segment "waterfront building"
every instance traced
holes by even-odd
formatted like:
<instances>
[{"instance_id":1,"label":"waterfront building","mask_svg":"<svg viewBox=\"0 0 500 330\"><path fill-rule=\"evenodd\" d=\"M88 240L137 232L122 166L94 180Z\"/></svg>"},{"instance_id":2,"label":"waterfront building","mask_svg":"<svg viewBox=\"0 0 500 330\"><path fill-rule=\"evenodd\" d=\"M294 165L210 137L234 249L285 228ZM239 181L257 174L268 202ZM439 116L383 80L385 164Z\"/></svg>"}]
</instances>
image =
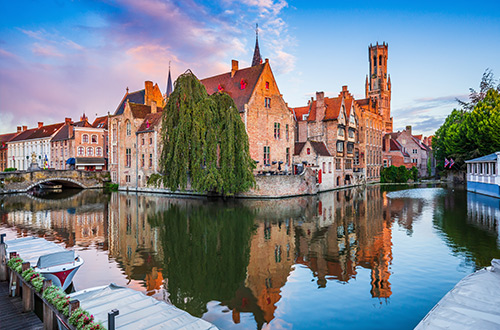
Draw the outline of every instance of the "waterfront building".
<instances>
[{"instance_id":1,"label":"waterfront building","mask_svg":"<svg viewBox=\"0 0 500 330\"><path fill-rule=\"evenodd\" d=\"M20 170L28 170L34 159L40 168L46 168L50 166L51 152L51 140L56 133L64 126L65 122L49 125L43 125L43 122L38 122L38 127L29 129L25 126L17 128L19 133L7 143L8 149L8 156L10 167L14 167Z\"/></svg>"},{"instance_id":2,"label":"waterfront building","mask_svg":"<svg viewBox=\"0 0 500 330\"><path fill-rule=\"evenodd\" d=\"M237 61L232 59L231 71L201 80L209 95L218 92L225 92L233 98L245 126L249 142L249 150L251 158L256 161L257 171L268 170L277 170L280 164L291 165L295 139L295 123L294 118L280 92L268 59L262 63L257 38L251 67L240 69Z\"/></svg>"},{"instance_id":3,"label":"waterfront building","mask_svg":"<svg viewBox=\"0 0 500 330\"><path fill-rule=\"evenodd\" d=\"M329 152L325 144L322 142L308 140L305 142L299 142L295 143L293 161L295 174L305 166L312 167L315 171L317 176L319 187L319 191L323 191L333 189L335 186L335 180L336 174L333 168L335 159Z\"/></svg>"},{"instance_id":4,"label":"waterfront building","mask_svg":"<svg viewBox=\"0 0 500 330\"><path fill-rule=\"evenodd\" d=\"M404 159L402 163L398 159L392 158L391 152L385 151L384 156L384 166L388 166L393 165L397 166L404 165L409 169L413 166L417 167L418 171L420 177L425 177L430 175L428 165L429 161L433 163L432 158L431 160L432 154L431 149L424 143L422 135L412 135L412 126L406 126L406 129L400 132L388 133L386 138L396 142L398 146L406 157L410 159L408 163L408 159Z\"/></svg>"},{"instance_id":5,"label":"waterfront building","mask_svg":"<svg viewBox=\"0 0 500 330\"><path fill-rule=\"evenodd\" d=\"M347 86L343 86L342 90L338 96L333 98L325 97L323 92L316 92L316 99L313 98L309 101L308 106L291 109L297 121L297 142L302 143L309 141L315 141L320 142L326 147L328 154L333 155L335 164L334 177L331 188L352 184L358 181L354 179L354 173L358 176L362 175L363 161L359 161L364 150L360 147L359 122L360 109L353 97L348 91ZM298 154L294 159L296 165L309 160L301 159Z\"/></svg>"},{"instance_id":6,"label":"waterfront building","mask_svg":"<svg viewBox=\"0 0 500 330\"><path fill-rule=\"evenodd\" d=\"M408 153L403 146L399 143L397 139L392 139L392 134L387 134L384 136L383 149L383 166L386 167L394 166L398 167L400 166L404 166L408 169L410 169L414 166L416 166L416 163L413 163Z\"/></svg>"},{"instance_id":7,"label":"waterfront building","mask_svg":"<svg viewBox=\"0 0 500 330\"><path fill-rule=\"evenodd\" d=\"M500 151L485 156L466 161L467 167L467 190L473 192L500 198L500 180L499 167Z\"/></svg>"},{"instance_id":8,"label":"waterfront building","mask_svg":"<svg viewBox=\"0 0 500 330\"><path fill-rule=\"evenodd\" d=\"M8 142L15 137L18 133L7 133L9 134L4 134L0 135L0 172L4 171L5 169L9 167L8 156L8 149L7 142Z\"/></svg>"},{"instance_id":9,"label":"waterfront building","mask_svg":"<svg viewBox=\"0 0 500 330\"><path fill-rule=\"evenodd\" d=\"M57 169L72 169L94 171L106 170L107 144L107 131L101 124L101 127L94 127L88 122L88 118L84 114L78 122L72 122L71 118L65 118L65 124L51 140L51 156L50 167Z\"/></svg>"}]
</instances>

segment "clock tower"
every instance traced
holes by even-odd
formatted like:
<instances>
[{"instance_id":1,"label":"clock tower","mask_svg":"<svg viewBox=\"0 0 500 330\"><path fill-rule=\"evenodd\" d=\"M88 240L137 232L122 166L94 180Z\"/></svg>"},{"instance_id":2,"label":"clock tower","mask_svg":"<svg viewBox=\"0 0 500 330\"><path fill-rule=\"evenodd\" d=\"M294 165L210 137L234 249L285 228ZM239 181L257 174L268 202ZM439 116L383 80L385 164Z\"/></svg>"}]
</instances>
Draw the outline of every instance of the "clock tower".
<instances>
[{"instance_id":1,"label":"clock tower","mask_svg":"<svg viewBox=\"0 0 500 330\"><path fill-rule=\"evenodd\" d=\"M388 45L385 42L381 45L378 44L374 45L370 44L369 49L369 75L366 80L365 87L365 97L370 99L376 106L378 113L382 116L385 132L392 132L393 126L392 118L390 114L391 94L391 84L390 77L387 73Z\"/></svg>"}]
</instances>

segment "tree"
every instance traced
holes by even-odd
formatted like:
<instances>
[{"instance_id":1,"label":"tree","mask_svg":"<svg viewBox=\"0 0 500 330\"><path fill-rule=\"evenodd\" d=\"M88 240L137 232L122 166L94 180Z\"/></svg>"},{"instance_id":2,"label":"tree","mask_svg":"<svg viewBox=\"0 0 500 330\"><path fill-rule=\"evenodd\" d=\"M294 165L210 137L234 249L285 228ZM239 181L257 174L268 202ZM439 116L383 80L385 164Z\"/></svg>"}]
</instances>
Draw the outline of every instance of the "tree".
<instances>
[{"instance_id":1,"label":"tree","mask_svg":"<svg viewBox=\"0 0 500 330\"><path fill-rule=\"evenodd\" d=\"M162 132L163 148L160 163L161 176L152 176L150 182L158 183L160 181L171 190L185 190L189 182L193 191L230 195L247 190L253 186L255 181L252 171L255 165L249 154L249 143L245 128L234 102L228 94L219 92L209 96L205 88L192 72L188 70L177 79L174 90L170 97L163 113L163 121Z\"/></svg>"},{"instance_id":2,"label":"tree","mask_svg":"<svg viewBox=\"0 0 500 330\"><path fill-rule=\"evenodd\" d=\"M480 84L479 92L472 88L469 88L470 93L469 96L470 101L468 102L462 101L457 99L458 103L466 110L472 110L475 105L480 101L484 99L488 91L492 89L496 89L496 91L500 92L500 82L497 83L494 77L494 75L491 69L487 68L483 74Z\"/></svg>"}]
</instances>

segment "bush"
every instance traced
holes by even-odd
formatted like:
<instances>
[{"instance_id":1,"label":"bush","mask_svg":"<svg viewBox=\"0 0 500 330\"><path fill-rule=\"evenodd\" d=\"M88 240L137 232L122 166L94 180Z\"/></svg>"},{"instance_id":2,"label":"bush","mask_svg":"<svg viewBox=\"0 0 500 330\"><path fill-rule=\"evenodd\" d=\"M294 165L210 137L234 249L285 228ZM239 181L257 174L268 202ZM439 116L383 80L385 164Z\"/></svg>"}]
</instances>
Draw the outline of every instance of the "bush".
<instances>
[{"instance_id":1,"label":"bush","mask_svg":"<svg viewBox=\"0 0 500 330\"><path fill-rule=\"evenodd\" d=\"M381 183L406 183L410 179L417 181L418 179L418 170L416 167L412 167L409 171L405 166L396 167L392 165L392 166L381 169Z\"/></svg>"},{"instance_id":2,"label":"bush","mask_svg":"<svg viewBox=\"0 0 500 330\"><path fill-rule=\"evenodd\" d=\"M4 173L5 172L17 171L17 168L16 168L11 167L9 168L4 169Z\"/></svg>"},{"instance_id":3,"label":"bush","mask_svg":"<svg viewBox=\"0 0 500 330\"><path fill-rule=\"evenodd\" d=\"M105 182L104 186L104 190L106 193L115 192L113 191L118 191L119 185L114 183L109 182Z\"/></svg>"}]
</instances>

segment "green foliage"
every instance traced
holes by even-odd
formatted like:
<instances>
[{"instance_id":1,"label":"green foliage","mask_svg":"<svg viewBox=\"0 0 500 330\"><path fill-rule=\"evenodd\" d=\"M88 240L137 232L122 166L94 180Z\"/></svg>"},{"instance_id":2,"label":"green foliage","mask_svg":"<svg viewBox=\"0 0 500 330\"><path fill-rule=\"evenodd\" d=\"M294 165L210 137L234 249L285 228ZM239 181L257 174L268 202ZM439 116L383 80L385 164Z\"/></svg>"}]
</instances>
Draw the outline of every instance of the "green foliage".
<instances>
[{"instance_id":1,"label":"green foliage","mask_svg":"<svg viewBox=\"0 0 500 330\"><path fill-rule=\"evenodd\" d=\"M235 104L231 97L225 93L218 93L208 96L205 88L189 70L179 77L175 84L175 90L171 95L163 113L163 123L162 130L163 148L160 165L162 177L152 176L148 182L157 184L161 181L167 187L172 190L185 190L190 181L193 191L210 192L226 195L231 195L249 189L256 183L252 172L255 165L249 154L248 136Z\"/></svg>"},{"instance_id":2,"label":"green foliage","mask_svg":"<svg viewBox=\"0 0 500 330\"><path fill-rule=\"evenodd\" d=\"M17 171L17 168L9 167L10 168L5 168L4 171L5 172Z\"/></svg>"},{"instance_id":3,"label":"green foliage","mask_svg":"<svg viewBox=\"0 0 500 330\"><path fill-rule=\"evenodd\" d=\"M66 316L70 315L69 314L69 298L63 290L59 287L53 285L46 289L45 289L42 296L51 304L55 307Z\"/></svg>"},{"instance_id":4,"label":"green foliage","mask_svg":"<svg viewBox=\"0 0 500 330\"><path fill-rule=\"evenodd\" d=\"M382 168L381 173L381 183L406 183L410 178L414 181L418 181L418 170L416 167L412 167L409 171L404 165L397 167L393 165L389 167Z\"/></svg>"},{"instance_id":5,"label":"green foliage","mask_svg":"<svg viewBox=\"0 0 500 330\"><path fill-rule=\"evenodd\" d=\"M163 270L164 278L168 280L168 288L170 295L170 299L174 305L200 318L206 310L207 303L212 300L220 301L226 303L235 297L237 290L244 285L249 260L250 242L254 229L254 214L251 210L244 208L232 208L225 206L211 204L210 206L195 207L185 210L176 205L172 205L168 210L148 217L148 221L153 227L157 227L164 257L164 265Z\"/></svg>"},{"instance_id":6,"label":"green foliage","mask_svg":"<svg viewBox=\"0 0 500 330\"><path fill-rule=\"evenodd\" d=\"M99 323L94 323L94 319L93 315L92 315L83 309L81 308L77 308L71 315L68 320L70 324L74 325L79 329L103 329L102 325Z\"/></svg>"},{"instance_id":7,"label":"green foliage","mask_svg":"<svg viewBox=\"0 0 500 330\"><path fill-rule=\"evenodd\" d=\"M104 185L104 192L107 193L112 193L110 192L118 191L119 185L114 183L109 182L105 182Z\"/></svg>"},{"instance_id":8,"label":"green foliage","mask_svg":"<svg viewBox=\"0 0 500 330\"><path fill-rule=\"evenodd\" d=\"M4 179L5 182L7 183L11 182L12 183L17 183L24 182L25 180L25 178L21 176L12 176Z\"/></svg>"},{"instance_id":9,"label":"green foliage","mask_svg":"<svg viewBox=\"0 0 500 330\"><path fill-rule=\"evenodd\" d=\"M7 261L7 266L14 270L18 267L16 266L22 266L23 260L21 257L17 256L15 256Z\"/></svg>"},{"instance_id":10,"label":"green foliage","mask_svg":"<svg viewBox=\"0 0 500 330\"><path fill-rule=\"evenodd\" d=\"M493 88L491 88L475 99L471 107L465 107L461 110L454 109L446 119L442 126L437 130L433 139L433 148L435 152L438 170L444 170L444 158L453 158L456 164L453 169L460 169L465 170L465 161L471 159L487 155L500 150L500 93Z\"/></svg>"}]
</instances>

